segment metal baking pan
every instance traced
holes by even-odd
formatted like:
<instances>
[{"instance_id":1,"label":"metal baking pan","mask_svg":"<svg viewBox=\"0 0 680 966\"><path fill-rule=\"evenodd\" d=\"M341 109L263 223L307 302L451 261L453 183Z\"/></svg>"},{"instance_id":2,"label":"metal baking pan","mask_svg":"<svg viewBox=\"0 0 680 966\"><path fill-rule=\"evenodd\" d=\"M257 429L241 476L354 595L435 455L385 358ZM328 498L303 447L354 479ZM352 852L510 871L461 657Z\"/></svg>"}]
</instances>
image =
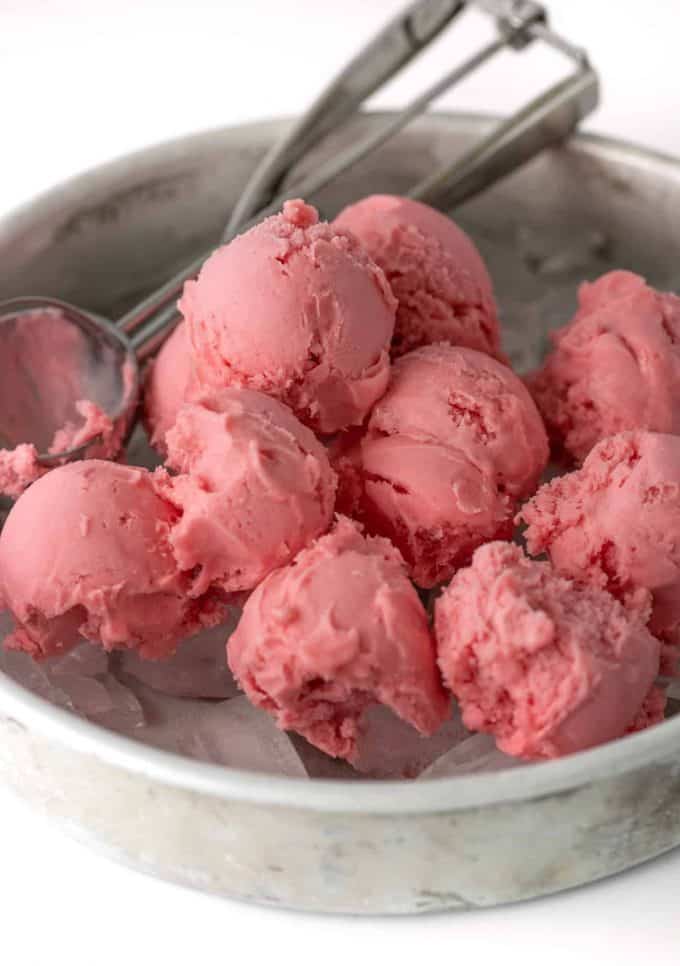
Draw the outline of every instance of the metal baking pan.
<instances>
[{"instance_id":1,"label":"metal baking pan","mask_svg":"<svg viewBox=\"0 0 680 966\"><path fill-rule=\"evenodd\" d=\"M680 718L600 748L558 761L491 774L401 783L289 779L226 769L165 753L111 733L52 706L0 674L0 779L78 838L146 872L215 893L299 909L357 913L412 913L493 905L552 893L616 873L680 844ZM457 218L478 243L494 278L506 333L506 348L520 370L534 364L544 351L548 329L565 321L574 309L577 282L617 266L633 269L662 289L680 289L680 164L673 159L607 139L583 136L547 153L455 212ZM114 317L216 239L243 182L285 122L265 122L206 133L154 147L78 177L0 221L0 298L29 292L58 296ZM482 134L490 123L483 117L434 114L420 120L318 198L323 213L330 216L347 201L375 191L400 192ZM368 114L340 137L349 139L377 124ZM323 153L338 149L338 137Z\"/></svg>"}]
</instances>

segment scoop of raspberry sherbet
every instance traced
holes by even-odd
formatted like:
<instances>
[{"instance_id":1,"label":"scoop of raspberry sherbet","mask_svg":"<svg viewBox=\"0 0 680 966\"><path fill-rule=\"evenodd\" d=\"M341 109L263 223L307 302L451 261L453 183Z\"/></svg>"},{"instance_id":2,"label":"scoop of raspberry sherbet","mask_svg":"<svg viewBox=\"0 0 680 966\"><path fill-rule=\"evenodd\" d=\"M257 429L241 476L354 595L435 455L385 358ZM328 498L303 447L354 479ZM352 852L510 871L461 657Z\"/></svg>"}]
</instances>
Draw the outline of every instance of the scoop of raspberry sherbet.
<instances>
[{"instance_id":1,"label":"scoop of raspberry sherbet","mask_svg":"<svg viewBox=\"0 0 680 966\"><path fill-rule=\"evenodd\" d=\"M575 752L621 736L636 722L659 669L660 643L647 629L641 614L628 611L605 590L559 577L550 564L527 559L518 546L496 542L478 549L469 568L459 571L436 604L436 633L439 662L445 681L459 701L467 728L494 734L500 751L524 758L548 758Z\"/></svg>"},{"instance_id":2,"label":"scoop of raspberry sherbet","mask_svg":"<svg viewBox=\"0 0 680 966\"><path fill-rule=\"evenodd\" d=\"M404 570L400 555L385 539L364 537L352 522L340 516L333 531L302 551L292 564L271 574L249 597L237 629L227 644L230 668L252 702L272 713L281 728L296 731L326 753L352 761L356 756L363 709L375 702L384 704L424 734L433 734L450 715L450 706L439 679L426 613Z\"/></svg>"},{"instance_id":3,"label":"scoop of raspberry sherbet","mask_svg":"<svg viewBox=\"0 0 680 966\"><path fill-rule=\"evenodd\" d=\"M87 460L54 469L34 484L16 502L0 535L0 596L14 616L17 626L8 644L40 658L68 650L82 637L102 643L106 649L132 647L151 657L174 652L177 642L202 626L217 622L221 609L211 597L189 599L187 577L180 572L170 544L170 532L179 515L173 506L159 495L149 471L105 461Z\"/></svg>"},{"instance_id":4,"label":"scoop of raspberry sherbet","mask_svg":"<svg viewBox=\"0 0 680 966\"><path fill-rule=\"evenodd\" d=\"M159 485L165 497L178 509L180 516L172 528L168 539L181 569L193 574L192 593L199 596L215 586L228 593L253 589L270 571L290 561L297 552L329 528L333 516L336 482L325 448L284 404L261 393L243 389L224 389L202 405L187 404L180 410L173 428L166 434L167 465L178 474L174 476L160 475Z\"/></svg>"},{"instance_id":5,"label":"scoop of raspberry sherbet","mask_svg":"<svg viewBox=\"0 0 680 966\"><path fill-rule=\"evenodd\" d=\"M646 595L651 592L653 605L651 624L652 631L668 640L675 640L680 624L680 437L646 432L632 432L605 439L592 449L582 468L546 484L522 510L522 516L528 525L526 536L531 553L548 552L554 566L563 574L582 579L607 589L630 606L644 604Z\"/></svg>"},{"instance_id":6,"label":"scoop of raspberry sherbet","mask_svg":"<svg viewBox=\"0 0 680 966\"><path fill-rule=\"evenodd\" d=\"M373 411L363 436L351 435L333 446L332 459L340 478L338 509L362 521L369 532L389 537L401 552L416 583L427 588L451 577L456 568L468 563L473 550L486 541L511 535L517 500L532 493L548 458L548 444L541 418L523 383L508 367L474 350L444 344L427 346L401 357L394 365L388 390Z\"/></svg>"},{"instance_id":7,"label":"scoop of raspberry sherbet","mask_svg":"<svg viewBox=\"0 0 680 966\"><path fill-rule=\"evenodd\" d=\"M389 370L389 347L393 332L396 302L384 275L350 233L318 221L316 210L300 201L288 201L280 214L268 218L214 253L203 266L197 280L186 282L180 308L188 322L197 376L203 385L214 388L233 386L261 390L286 402L303 422L326 434L361 422L386 387Z\"/></svg>"},{"instance_id":8,"label":"scoop of raspberry sherbet","mask_svg":"<svg viewBox=\"0 0 680 966\"><path fill-rule=\"evenodd\" d=\"M530 387L554 441L577 461L582 461L599 440L626 430L644 429L667 433L680 433L680 298L671 294L657 292L631 272L615 271L606 274L593 283L584 283L579 290L579 308L572 321L553 335L554 347L543 367L529 378Z\"/></svg>"},{"instance_id":9,"label":"scoop of raspberry sherbet","mask_svg":"<svg viewBox=\"0 0 680 966\"><path fill-rule=\"evenodd\" d=\"M421 346L438 342L446 342L497 355L500 351L500 331L490 278L481 257L472 241L450 218L420 202L396 196L373 195L347 207L333 221L334 226L351 231L360 241L370 256L384 272L398 301L395 329L391 349L394 358Z\"/></svg>"}]
</instances>

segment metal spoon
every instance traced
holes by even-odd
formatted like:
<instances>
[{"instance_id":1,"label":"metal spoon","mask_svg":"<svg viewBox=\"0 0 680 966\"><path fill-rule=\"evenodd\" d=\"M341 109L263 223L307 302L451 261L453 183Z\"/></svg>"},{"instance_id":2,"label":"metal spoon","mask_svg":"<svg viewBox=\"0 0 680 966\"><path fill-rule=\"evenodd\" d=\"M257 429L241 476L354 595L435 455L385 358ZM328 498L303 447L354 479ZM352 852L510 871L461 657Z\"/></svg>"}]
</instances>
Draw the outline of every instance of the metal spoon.
<instances>
[{"instance_id":1,"label":"metal spoon","mask_svg":"<svg viewBox=\"0 0 680 966\"><path fill-rule=\"evenodd\" d=\"M71 449L60 452L48 452L51 439L74 414L76 400L87 399L97 404L113 420L115 436L124 439L133 421L140 388L139 363L151 354L178 320L176 302L185 281L197 273L205 256L194 262L114 323L80 308L53 298L25 297L0 301L0 446L12 447L29 440L37 446L41 465L50 467L67 460L83 457L102 440L97 437Z\"/></svg>"},{"instance_id":2,"label":"metal spoon","mask_svg":"<svg viewBox=\"0 0 680 966\"><path fill-rule=\"evenodd\" d=\"M584 53L548 28L545 8L529 0L417 0L387 26L350 63L258 166L231 216L224 240L278 209L286 198L313 195L423 112L434 99L506 47L521 50L537 39L562 53L577 69L497 127L464 155L447 163L409 193L447 211L500 178L548 145L565 138L597 102L598 80ZM64 452L49 452L55 432L64 425L64 414L73 416L77 399L91 399L113 419L115 436L122 439L132 423L139 392L139 362L155 350L178 320L175 302L186 280L196 275L207 255L203 255L115 323L53 299L27 298L0 303L0 446L14 446L29 439L37 445L40 463L48 467L66 460L86 456L99 438ZM459 64L374 134L298 178L294 187L280 187L286 174L330 130L354 114L363 100L419 53L469 5L476 5L496 18L500 37ZM80 378L66 365L63 379L56 363L51 381L45 379L46 355L31 351L30 339L22 352L23 319L37 311L43 314L50 309L59 312L65 340L78 360ZM59 338L55 336L54 359L59 355Z\"/></svg>"}]
</instances>

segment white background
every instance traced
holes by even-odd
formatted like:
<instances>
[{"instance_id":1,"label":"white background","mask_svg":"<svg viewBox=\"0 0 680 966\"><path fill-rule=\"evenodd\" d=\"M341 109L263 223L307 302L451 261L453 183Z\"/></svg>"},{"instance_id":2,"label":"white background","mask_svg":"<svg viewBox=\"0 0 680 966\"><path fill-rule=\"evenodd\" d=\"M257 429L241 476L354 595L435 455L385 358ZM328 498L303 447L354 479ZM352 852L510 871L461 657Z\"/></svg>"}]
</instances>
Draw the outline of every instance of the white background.
<instances>
[{"instance_id":1,"label":"white background","mask_svg":"<svg viewBox=\"0 0 680 966\"><path fill-rule=\"evenodd\" d=\"M616 963L627 966L654 959L656 966L680 964L680 853L613 880L557 898L494 911L398 920L359 920L307 916L261 909L199 895L132 873L88 852L0 793L0 962L9 966L109 964L227 962L339 963L389 960L398 964L426 958L447 962L473 954L476 966L507 965ZM0 156L0 214L59 180L113 156L177 134L261 116L295 112L307 102L316 88L381 21L400 9L397 0L213 0L0 0L0 98L3 141ZM553 25L588 48L604 79L604 101L586 127L680 154L679 0L552 0ZM443 106L507 111L515 102L507 87L520 93L549 80L554 61L535 54L523 61L510 54L501 65L442 100ZM380 104L396 105L485 33L475 19L439 44L425 64L384 92Z\"/></svg>"}]
</instances>

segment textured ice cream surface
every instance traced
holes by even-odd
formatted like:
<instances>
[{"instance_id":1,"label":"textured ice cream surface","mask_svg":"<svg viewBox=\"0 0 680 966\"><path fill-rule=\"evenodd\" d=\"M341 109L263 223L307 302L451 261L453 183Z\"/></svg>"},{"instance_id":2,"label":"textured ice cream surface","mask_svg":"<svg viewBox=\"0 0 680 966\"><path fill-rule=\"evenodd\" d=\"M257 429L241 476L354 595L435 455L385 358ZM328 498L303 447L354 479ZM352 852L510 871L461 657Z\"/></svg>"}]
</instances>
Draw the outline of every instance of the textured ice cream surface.
<instances>
[{"instance_id":1,"label":"textured ice cream surface","mask_svg":"<svg viewBox=\"0 0 680 966\"><path fill-rule=\"evenodd\" d=\"M459 702L467 728L493 734L502 753L529 759L555 757L588 748L624 735L637 719L659 670L660 644L645 627L644 615L628 611L607 591L560 577L548 563L531 560L517 546L496 542L478 549L470 567L459 571L437 602L435 624L439 664L445 681Z\"/></svg>"},{"instance_id":2,"label":"textured ice cream surface","mask_svg":"<svg viewBox=\"0 0 680 966\"><path fill-rule=\"evenodd\" d=\"M181 322L175 329L163 345L148 370L145 381L144 398L144 421L151 445L165 455L165 434L174 424L179 411L184 403L191 400L193 391L197 389L194 373L187 322Z\"/></svg>"},{"instance_id":3,"label":"textured ice cream surface","mask_svg":"<svg viewBox=\"0 0 680 966\"><path fill-rule=\"evenodd\" d=\"M652 595L653 607L650 627L653 632L672 642L677 638L680 624L680 437L647 432L629 432L603 440L592 449L581 469L555 479L543 486L521 512L527 525L526 537L530 553L547 552L554 566L562 573L607 589L631 607L644 606L648 592Z\"/></svg>"},{"instance_id":4,"label":"textured ice cream surface","mask_svg":"<svg viewBox=\"0 0 680 966\"><path fill-rule=\"evenodd\" d=\"M333 226L353 232L370 256L384 272L398 302L395 328L391 349L393 358L426 344L444 342L464 346L495 355L500 353L500 331L490 278L480 255L470 238L447 216L420 202L397 196L373 195L347 207L334 219Z\"/></svg>"},{"instance_id":5,"label":"textured ice cream surface","mask_svg":"<svg viewBox=\"0 0 680 966\"><path fill-rule=\"evenodd\" d=\"M434 646L425 611L407 576L399 554L386 539L365 537L350 520L339 518L333 531L302 551L290 565L273 573L261 583L246 602L238 628L228 642L228 657L231 670L250 699L273 715L281 728L298 732L324 752L355 761L363 711L372 703L382 703L423 734L432 734L442 726L450 714L449 703L440 683L434 655Z\"/></svg>"},{"instance_id":6,"label":"textured ice cream surface","mask_svg":"<svg viewBox=\"0 0 680 966\"><path fill-rule=\"evenodd\" d=\"M33 444L23 443L11 449L0 449L0 493L12 498L16 498L30 485L46 473L49 469L41 464L37 448Z\"/></svg>"},{"instance_id":7,"label":"textured ice cream surface","mask_svg":"<svg viewBox=\"0 0 680 966\"><path fill-rule=\"evenodd\" d=\"M216 585L227 593L252 589L272 570L290 561L297 552L330 527L335 501L336 479L324 447L284 404L259 392L245 389L225 389L203 405L185 404L178 414L174 426L166 433L167 463L177 476L158 475L158 484L166 498L177 508L178 518L171 527L169 541L180 568L193 574L192 593L199 596Z\"/></svg>"},{"instance_id":8,"label":"textured ice cream surface","mask_svg":"<svg viewBox=\"0 0 680 966\"><path fill-rule=\"evenodd\" d=\"M613 271L590 283L584 283L579 290L579 308L571 322L553 334L554 347L541 369L529 377L529 384L555 443L577 461L582 461L599 440L623 431L641 429L667 433L680 433L680 298L672 294L655 292L641 277L625 271Z\"/></svg>"},{"instance_id":9,"label":"textured ice cream surface","mask_svg":"<svg viewBox=\"0 0 680 966\"><path fill-rule=\"evenodd\" d=\"M396 360L387 392L373 409L364 434L353 432L339 439L331 449L332 462L339 476L338 510L362 521L369 532L389 537L401 552L417 585L428 588L450 578L456 568L468 563L474 549L487 540L511 537L517 501L533 492L548 459L548 442L539 413L522 381L506 366L475 350L442 344L423 347Z\"/></svg>"},{"instance_id":10,"label":"textured ice cream surface","mask_svg":"<svg viewBox=\"0 0 680 966\"><path fill-rule=\"evenodd\" d=\"M17 626L7 645L39 657L61 653L73 647L79 636L102 643L105 649L132 647L151 657L173 652L178 641L204 625L218 623L222 606L211 598L190 599L186 594L189 579L179 571L170 543L170 531L178 516L174 507L159 495L149 471L98 460L88 460L56 468L31 486L15 504L0 535L0 596L14 616Z\"/></svg>"},{"instance_id":11,"label":"textured ice cream surface","mask_svg":"<svg viewBox=\"0 0 680 966\"><path fill-rule=\"evenodd\" d=\"M384 393L389 373L389 347L393 332L396 302L382 271L374 264L351 234L318 221L317 211L299 200L285 203L282 213L267 219L217 251L206 261L196 281L187 282L179 306L189 326L197 378L210 388L233 386L260 390L278 398L290 406L304 423L325 434L362 422L374 402Z\"/></svg>"}]
</instances>

